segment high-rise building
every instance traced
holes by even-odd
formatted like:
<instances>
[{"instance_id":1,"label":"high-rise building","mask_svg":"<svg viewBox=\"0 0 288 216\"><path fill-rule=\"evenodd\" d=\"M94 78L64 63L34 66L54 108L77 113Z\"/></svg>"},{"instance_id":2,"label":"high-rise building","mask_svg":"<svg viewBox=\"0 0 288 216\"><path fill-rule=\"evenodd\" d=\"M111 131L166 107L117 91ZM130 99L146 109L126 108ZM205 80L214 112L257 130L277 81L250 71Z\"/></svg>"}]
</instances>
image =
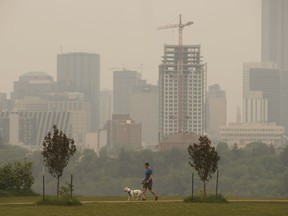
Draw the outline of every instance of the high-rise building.
<instances>
[{"instance_id":1,"label":"high-rise building","mask_svg":"<svg viewBox=\"0 0 288 216\"><path fill-rule=\"evenodd\" d=\"M11 108L11 101L7 98L7 94L5 93L0 93L0 111L9 111Z\"/></svg>"},{"instance_id":2,"label":"high-rise building","mask_svg":"<svg viewBox=\"0 0 288 216\"><path fill-rule=\"evenodd\" d=\"M284 106L288 108L286 100L287 96L285 92L288 81L287 76L285 76L283 71L279 70L277 65L272 63L244 63L243 82L243 121L247 123L252 122L273 122L283 126L287 125L285 122L287 118L285 114Z\"/></svg>"},{"instance_id":3,"label":"high-rise building","mask_svg":"<svg viewBox=\"0 0 288 216\"><path fill-rule=\"evenodd\" d=\"M113 108L112 104L113 100L113 95L112 91L108 90L101 90L100 93L100 106L99 123L99 127L100 129L104 127L107 122L107 121L112 119L112 112Z\"/></svg>"},{"instance_id":4,"label":"high-rise building","mask_svg":"<svg viewBox=\"0 0 288 216\"><path fill-rule=\"evenodd\" d=\"M226 125L226 95L225 91L221 90L221 88L219 84L216 84L209 86L207 96L207 132L210 138L216 139L219 140L220 136L220 126L222 126Z\"/></svg>"},{"instance_id":5,"label":"high-rise building","mask_svg":"<svg viewBox=\"0 0 288 216\"><path fill-rule=\"evenodd\" d=\"M158 132L159 126L158 128L159 118L159 93L158 86L144 83L146 84L141 84L133 86L130 93L130 115L133 120L138 123L142 123L142 142L146 145L158 145Z\"/></svg>"},{"instance_id":6,"label":"high-rise building","mask_svg":"<svg viewBox=\"0 0 288 216\"><path fill-rule=\"evenodd\" d=\"M288 71L288 0L262 0L262 62L272 62L278 64L279 69Z\"/></svg>"},{"instance_id":7,"label":"high-rise building","mask_svg":"<svg viewBox=\"0 0 288 216\"><path fill-rule=\"evenodd\" d=\"M159 103L160 109L159 125L160 137L161 141L167 135L179 132L193 132L197 134L203 134L205 131L205 108L206 76L206 66L202 61L200 45L182 45L182 71L180 71L180 58L179 54L180 47L177 45L164 45L164 54L162 63L159 67Z\"/></svg>"},{"instance_id":8,"label":"high-rise building","mask_svg":"<svg viewBox=\"0 0 288 216\"><path fill-rule=\"evenodd\" d=\"M31 96L42 97L40 98L46 97L51 93L56 91L57 90L56 86L56 82L54 82L53 77L44 72L27 72L19 77L19 81L15 81L13 87L12 100L16 101L17 100L22 99L28 96L31 97Z\"/></svg>"},{"instance_id":9,"label":"high-rise building","mask_svg":"<svg viewBox=\"0 0 288 216\"><path fill-rule=\"evenodd\" d=\"M121 71L114 71L113 74L113 114L129 114L129 103L130 105L129 97L132 86L133 86L137 85L140 80L140 74L136 71L124 70L124 69Z\"/></svg>"},{"instance_id":10,"label":"high-rise building","mask_svg":"<svg viewBox=\"0 0 288 216\"><path fill-rule=\"evenodd\" d=\"M60 90L60 91L77 92L83 93L85 100L91 103L91 128L92 132L97 132L99 124L99 102L100 80L100 55L93 53L69 53L65 54L59 54L57 57L57 80Z\"/></svg>"}]
</instances>

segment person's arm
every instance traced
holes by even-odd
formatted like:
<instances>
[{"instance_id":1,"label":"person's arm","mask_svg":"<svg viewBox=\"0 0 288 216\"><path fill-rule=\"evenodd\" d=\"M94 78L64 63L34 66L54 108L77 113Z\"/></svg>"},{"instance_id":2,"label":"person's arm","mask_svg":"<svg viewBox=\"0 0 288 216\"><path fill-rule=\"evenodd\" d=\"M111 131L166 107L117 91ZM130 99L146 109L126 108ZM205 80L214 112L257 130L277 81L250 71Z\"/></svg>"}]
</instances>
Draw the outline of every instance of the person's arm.
<instances>
[{"instance_id":1,"label":"person's arm","mask_svg":"<svg viewBox=\"0 0 288 216\"><path fill-rule=\"evenodd\" d=\"M147 181L148 184L150 182L152 178L152 173Z\"/></svg>"},{"instance_id":2,"label":"person's arm","mask_svg":"<svg viewBox=\"0 0 288 216\"><path fill-rule=\"evenodd\" d=\"M152 169L150 172L150 176L148 180L147 181L148 184L152 179L152 173L153 175Z\"/></svg>"}]
</instances>

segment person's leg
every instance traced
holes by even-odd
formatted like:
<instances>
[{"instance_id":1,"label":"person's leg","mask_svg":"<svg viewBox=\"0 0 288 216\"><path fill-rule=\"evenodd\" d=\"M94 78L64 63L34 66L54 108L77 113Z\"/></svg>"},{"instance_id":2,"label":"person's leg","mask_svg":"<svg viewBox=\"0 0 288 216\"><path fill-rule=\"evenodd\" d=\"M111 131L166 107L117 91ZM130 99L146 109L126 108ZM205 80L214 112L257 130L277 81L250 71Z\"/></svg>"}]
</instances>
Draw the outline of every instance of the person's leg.
<instances>
[{"instance_id":1,"label":"person's leg","mask_svg":"<svg viewBox=\"0 0 288 216\"><path fill-rule=\"evenodd\" d=\"M146 195L147 187L145 186L143 187L142 196L143 200L146 200Z\"/></svg>"},{"instance_id":2,"label":"person's leg","mask_svg":"<svg viewBox=\"0 0 288 216\"><path fill-rule=\"evenodd\" d=\"M155 196L153 197L157 197L157 195L155 191L151 188L151 189L148 190Z\"/></svg>"},{"instance_id":3,"label":"person's leg","mask_svg":"<svg viewBox=\"0 0 288 216\"><path fill-rule=\"evenodd\" d=\"M156 193L152 188L152 182L150 182L148 186L149 191L154 195L156 201L157 199L158 201L158 197Z\"/></svg>"}]
</instances>

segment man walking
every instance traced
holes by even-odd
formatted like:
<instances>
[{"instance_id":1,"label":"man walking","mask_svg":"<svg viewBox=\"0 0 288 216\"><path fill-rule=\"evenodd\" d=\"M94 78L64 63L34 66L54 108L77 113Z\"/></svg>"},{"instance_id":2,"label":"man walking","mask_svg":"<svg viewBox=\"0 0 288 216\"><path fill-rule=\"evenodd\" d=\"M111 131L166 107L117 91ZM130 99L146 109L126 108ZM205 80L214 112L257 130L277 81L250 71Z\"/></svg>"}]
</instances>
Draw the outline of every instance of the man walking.
<instances>
[{"instance_id":1,"label":"man walking","mask_svg":"<svg viewBox=\"0 0 288 216\"><path fill-rule=\"evenodd\" d=\"M145 194L147 190L147 188L148 188L150 192L154 195L155 199L156 202L158 199L158 197L156 193L152 188L153 184L152 177L153 172L151 168L150 170L150 166L149 163L145 163L144 165L145 171L145 178L143 184L143 200L146 200Z\"/></svg>"}]
</instances>

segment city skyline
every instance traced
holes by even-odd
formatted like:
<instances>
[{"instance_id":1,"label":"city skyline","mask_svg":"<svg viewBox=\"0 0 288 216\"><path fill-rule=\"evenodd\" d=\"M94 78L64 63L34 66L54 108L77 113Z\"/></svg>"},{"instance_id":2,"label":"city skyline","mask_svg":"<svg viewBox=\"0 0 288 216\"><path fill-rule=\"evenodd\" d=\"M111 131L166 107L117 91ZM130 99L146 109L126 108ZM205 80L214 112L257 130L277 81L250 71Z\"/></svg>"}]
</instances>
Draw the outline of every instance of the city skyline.
<instances>
[{"instance_id":1,"label":"city skyline","mask_svg":"<svg viewBox=\"0 0 288 216\"><path fill-rule=\"evenodd\" d=\"M218 83L227 93L228 122L235 119L235 107L242 104L242 62L260 61L261 23L261 1L232 1L224 0L215 2L207 1L186 1L181 4L168 2L166 11L160 10L164 2L138 1L125 1L121 3L114 2L110 9L111 2L98 4L88 1L85 5L75 2L69 4L65 1L59 2L53 1L49 3L41 4L35 1L25 1L25 8L20 1L11 2L0 0L1 9L0 22L3 32L0 37L0 46L4 48L0 52L0 57L5 60L0 66L0 74L10 74L5 81L0 81L0 92L12 92L12 82L17 79L19 75L28 71L41 70L56 78L56 55L61 53L61 45L63 53L80 51L97 53L101 55L101 88L112 88L112 67L136 67L140 70L142 64L142 75L149 83L156 84L158 75L158 67L161 57L163 44L177 44L177 31L157 31L156 26L173 23L178 19L178 14L182 12L184 21L190 20L194 21L194 25L185 31L184 44L201 44L203 54L208 64L208 85ZM116 9L122 6L123 11L129 3L129 10L127 14L120 12ZM83 16L77 14L82 11L86 11ZM25 26L25 34L19 35ZM245 10L245 17L243 18L241 11ZM101 20L101 16L110 18ZM64 9L66 16L61 16ZM111 18L113 13L117 19ZM26 49L30 52L24 55ZM30 4L33 11L28 8ZM43 9L50 11L48 14ZM12 65L12 61L18 63ZM205 9L205 14L201 13ZM229 16L229 21L225 18ZM240 90L235 91L235 87ZM35 17L39 18L38 22Z\"/></svg>"}]
</instances>

